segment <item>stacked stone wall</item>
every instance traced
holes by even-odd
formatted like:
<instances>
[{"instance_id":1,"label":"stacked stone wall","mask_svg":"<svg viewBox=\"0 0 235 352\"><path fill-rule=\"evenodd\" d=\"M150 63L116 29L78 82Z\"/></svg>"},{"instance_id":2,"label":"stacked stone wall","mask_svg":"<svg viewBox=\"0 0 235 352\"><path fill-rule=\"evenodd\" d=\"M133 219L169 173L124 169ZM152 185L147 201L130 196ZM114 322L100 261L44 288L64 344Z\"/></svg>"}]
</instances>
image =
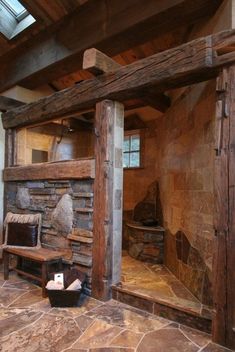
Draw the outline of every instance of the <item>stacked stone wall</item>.
<instances>
[{"instance_id":1,"label":"stacked stone wall","mask_svg":"<svg viewBox=\"0 0 235 352\"><path fill-rule=\"evenodd\" d=\"M65 262L75 265L80 270L84 272L88 275L88 289L91 289L92 252L93 236L93 180L58 180L52 181L45 180L41 181L15 182L8 182L5 184L6 204L6 211L23 214L32 213L41 213L42 217L41 240L43 247L55 250L63 249L66 253L65 258Z\"/></svg>"}]
</instances>

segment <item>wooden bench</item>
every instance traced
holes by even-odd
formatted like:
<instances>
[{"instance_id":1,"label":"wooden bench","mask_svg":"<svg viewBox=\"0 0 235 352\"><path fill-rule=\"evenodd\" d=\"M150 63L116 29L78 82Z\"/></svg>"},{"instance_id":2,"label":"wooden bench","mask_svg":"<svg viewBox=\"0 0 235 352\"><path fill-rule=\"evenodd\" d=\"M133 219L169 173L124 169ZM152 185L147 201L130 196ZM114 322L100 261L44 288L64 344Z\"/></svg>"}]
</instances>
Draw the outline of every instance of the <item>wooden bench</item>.
<instances>
[{"instance_id":1,"label":"wooden bench","mask_svg":"<svg viewBox=\"0 0 235 352\"><path fill-rule=\"evenodd\" d=\"M42 287L42 296L45 297L47 296L45 287L48 280L49 266L56 263L58 266L58 270L62 270L62 258L65 253L64 252L54 251L43 248L39 248L35 250L28 249L14 248L3 248L4 279L8 281L9 275L9 258L11 254L17 256L17 266L11 269L22 275L36 280L40 282ZM39 263L41 267L41 271L39 274L29 271L25 270L20 263L22 262L22 259L24 259Z\"/></svg>"}]
</instances>

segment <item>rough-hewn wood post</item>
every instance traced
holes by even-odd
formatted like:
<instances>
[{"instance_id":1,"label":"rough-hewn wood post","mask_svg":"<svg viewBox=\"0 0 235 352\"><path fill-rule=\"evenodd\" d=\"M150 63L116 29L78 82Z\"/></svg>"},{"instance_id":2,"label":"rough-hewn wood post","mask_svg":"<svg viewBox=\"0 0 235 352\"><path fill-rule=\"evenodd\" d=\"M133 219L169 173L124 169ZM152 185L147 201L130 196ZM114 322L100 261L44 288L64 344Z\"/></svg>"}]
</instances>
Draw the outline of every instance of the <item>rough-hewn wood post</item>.
<instances>
[{"instance_id":1,"label":"rough-hewn wood post","mask_svg":"<svg viewBox=\"0 0 235 352\"><path fill-rule=\"evenodd\" d=\"M109 299L111 295L111 285L120 281L121 255L122 229L122 183L123 179L122 156L124 113L123 105L117 102L106 100L96 104L95 127L96 142L95 145L95 164L94 203L94 222L93 233L94 237L93 248L92 290L92 296L98 299L105 300Z\"/></svg>"},{"instance_id":2,"label":"rough-hewn wood post","mask_svg":"<svg viewBox=\"0 0 235 352\"><path fill-rule=\"evenodd\" d=\"M215 315L213 319L213 340L218 343L234 349L235 347L235 249L235 153L235 66L223 70L217 81L217 94L215 147L216 151L214 184L215 188L215 232L216 236L215 243L215 249L213 267L213 274L214 280L213 291L215 311Z\"/></svg>"}]
</instances>

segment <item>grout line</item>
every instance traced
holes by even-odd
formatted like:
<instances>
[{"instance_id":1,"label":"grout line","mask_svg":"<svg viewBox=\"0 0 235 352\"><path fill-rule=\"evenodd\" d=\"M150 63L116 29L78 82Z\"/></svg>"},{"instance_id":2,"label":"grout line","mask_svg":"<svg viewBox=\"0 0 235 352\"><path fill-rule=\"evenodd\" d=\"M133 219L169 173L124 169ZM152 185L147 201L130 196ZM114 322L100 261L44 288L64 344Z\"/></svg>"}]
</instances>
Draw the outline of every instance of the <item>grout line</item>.
<instances>
[{"instance_id":1,"label":"grout line","mask_svg":"<svg viewBox=\"0 0 235 352\"><path fill-rule=\"evenodd\" d=\"M181 327L178 328L178 329L185 337L186 338L197 347L200 349L200 346L195 342L189 338L186 334L187 333L184 333L181 329Z\"/></svg>"},{"instance_id":2,"label":"grout line","mask_svg":"<svg viewBox=\"0 0 235 352\"><path fill-rule=\"evenodd\" d=\"M113 340L114 340L123 333L126 329L124 328L122 328L118 326L118 327L122 329L118 334L114 337L113 338L110 342L109 346L112 347L119 347L119 346L111 346ZM110 324L111 325L117 327L116 325ZM120 348L121 347L123 346L120 346Z\"/></svg>"},{"instance_id":3,"label":"grout line","mask_svg":"<svg viewBox=\"0 0 235 352\"><path fill-rule=\"evenodd\" d=\"M146 335L146 334L145 332L137 345L135 349L135 352L136 352L142 341Z\"/></svg>"},{"instance_id":4,"label":"grout line","mask_svg":"<svg viewBox=\"0 0 235 352\"><path fill-rule=\"evenodd\" d=\"M207 344L200 348L197 352L200 352L204 350L210 343L210 340Z\"/></svg>"},{"instance_id":5,"label":"grout line","mask_svg":"<svg viewBox=\"0 0 235 352\"><path fill-rule=\"evenodd\" d=\"M27 291L23 293L16 298L10 303L5 307L8 308L18 308L16 307L9 307L14 303L20 298L21 298L29 292ZM28 307L24 307L22 308L26 308Z\"/></svg>"},{"instance_id":6,"label":"grout line","mask_svg":"<svg viewBox=\"0 0 235 352\"><path fill-rule=\"evenodd\" d=\"M72 348L79 340L84 335L88 329L89 328L96 322L96 318L85 330L85 331L81 333L81 334L70 346L60 352L64 352L67 351L67 350ZM81 330L79 327L80 331L81 331ZM88 348L87 351L89 350Z\"/></svg>"},{"instance_id":7,"label":"grout line","mask_svg":"<svg viewBox=\"0 0 235 352\"><path fill-rule=\"evenodd\" d=\"M2 339L6 337L8 337L12 335L16 334L29 327L33 325L39 321L44 315L46 313L42 313L38 319L37 319L33 322L27 325L26 325L18 330L16 331L14 331L10 333L9 334L4 336L3 338L2 336ZM40 311L39 313L41 313Z\"/></svg>"}]
</instances>

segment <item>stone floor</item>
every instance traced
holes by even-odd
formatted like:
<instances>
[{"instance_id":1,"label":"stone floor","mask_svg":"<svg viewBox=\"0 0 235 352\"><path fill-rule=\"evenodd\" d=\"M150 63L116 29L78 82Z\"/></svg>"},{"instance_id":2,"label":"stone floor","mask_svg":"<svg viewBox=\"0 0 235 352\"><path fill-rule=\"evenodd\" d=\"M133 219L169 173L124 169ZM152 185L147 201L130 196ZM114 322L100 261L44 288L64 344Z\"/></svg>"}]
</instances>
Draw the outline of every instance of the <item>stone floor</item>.
<instances>
[{"instance_id":1,"label":"stone floor","mask_svg":"<svg viewBox=\"0 0 235 352\"><path fill-rule=\"evenodd\" d=\"M190 292L167 268L162 265L146 263L137 260L131 257L125 252L123 252L122 263L122 272L121 287L126 290L136 293L140 295L154 300L158 302L164 303L181 308L184 310L191 311L200 314L205 311L208 317L211 312L209 307L203 306L197 298L193 295Z\"/></svg>"},{"instance_id":2,"label":"stone floor","mask_svg":"<svg viewBox=\"0 0 235 352\"><path fill-rule=\"evenodd\" d=\"M47 299L41 298L41 288L11 273L9 281L4 281L2 271L0 267L0 352L7 352L61 352L65 351L96 352L221 352L230 351L212 343L210 336L200 332L183 326L112 300L104 303L88 297L82 297L79 308L52 308Z\"/></svg>"}]
</instances>

